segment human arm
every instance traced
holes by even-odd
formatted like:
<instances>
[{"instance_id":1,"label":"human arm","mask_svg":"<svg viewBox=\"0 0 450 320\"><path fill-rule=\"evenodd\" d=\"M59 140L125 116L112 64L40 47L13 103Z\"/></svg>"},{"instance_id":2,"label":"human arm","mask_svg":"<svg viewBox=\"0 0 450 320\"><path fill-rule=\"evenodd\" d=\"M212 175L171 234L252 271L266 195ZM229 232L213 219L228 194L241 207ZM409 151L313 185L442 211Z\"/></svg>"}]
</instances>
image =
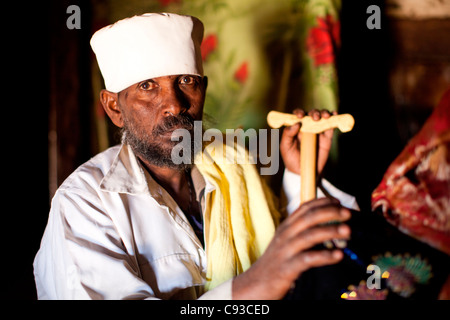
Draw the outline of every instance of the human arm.
<instances>
[{"instance_id":1,"label":"human arm","mask_svg":"<svg viewBox=\"0 0 450 320\"><path fill-rule=\"evenodd\" d=\"M281 223L265 252L254 265L233 280L232 293L233 299L280 299L284 297L291 285L299 276L303 272L311 268L333 264L339 262L344 254L339 250L308 250L315 246L331 239L348 239L351 230L345 225L322 225L332 221L344 221L350 218L349 210L340 206L338 200L323 198L304 203L292 214Z\"/></svg>"},{"instance_id":2,"label":"human arm","mask_svg":"<svg viewBox=\"0 0 450 320\"><path fill-rule=\"evenodd\" d=\"M59 190L54 198L47 228L34 264L38 299L155 299L181 298L196 299L202 292L202 265L198 259L202 254L194 244L184 242L190 236L176 228L168 230L165 217L171 226L172 217L150 206L142 212L127 213L123 208L120 198L106 193L99 199L96 193L83 190L72 191ZM231 299L231 284L224 283L201 296L202 299ZM165 230L166 240L162 243L158 230ZM185 250L179 249L177 245L178 240L185 244ZM157 216L163 219L154 220ZM150 213L152 218L146 219ZM152 229L153 224L159 225ZM172 233L178 234L173 238Z\"/></svg>"},{"instance_id":3,"label":"human arm","mask_svg":"<svg viewBox=\"0 0 450 320\"><path fill-rule=\"evenodd\" d=\"M59 189L54 197L47 227L38 253L34 263L35 277L39 299L62 299L66 300L81 299L141 299L150 298L155 295L151 287L138 277L138 266L136 261L126 250L119 236L112 220L102 208L99 199L84 192L68 192Z\"/></svg>"},{"instance_id":4,"label":"human arm","mask_svg":"<svg viewBox=\"0 0 450 320\"><path fill-rule=\"evenodd\" d=\"M301 273L311 268L337 263L342 259L343 255L340 250L308 250L315 246L331 239L348 239L351 230L345 225L322 225L328 222L335 221L345 221L350 217L350 213L347 209L340 206L339 200L323 198L304 203L296 210L279 226L274 237L265 252L255 264L248 270L234 279L233 286L233 299L282 299L291 286ZM284 129L280 149L287 172L291 174L290 183L300 174L300 149L301 133L299 133L300 125L298 124ZM332 140L333 130L328 130L319 136L318 170L321 172L327 160ZM319 120L321 116L325 118L330 117L330 113L326 112L311 111L310 115L315 120ZM304 116L304 112L297 109L296 113L300 118ZM300 181L294 184L300 186ZM288 198L294 198L288 194Z\"/></svg>"}]
</instances>

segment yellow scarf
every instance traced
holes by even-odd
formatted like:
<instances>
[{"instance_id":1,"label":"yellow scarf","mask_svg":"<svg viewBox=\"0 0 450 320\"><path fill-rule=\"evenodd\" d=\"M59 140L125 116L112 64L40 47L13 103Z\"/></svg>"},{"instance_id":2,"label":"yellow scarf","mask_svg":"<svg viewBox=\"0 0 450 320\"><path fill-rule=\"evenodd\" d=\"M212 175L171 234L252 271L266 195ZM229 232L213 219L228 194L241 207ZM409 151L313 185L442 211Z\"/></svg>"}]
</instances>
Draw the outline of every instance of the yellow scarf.
<instances>
[{"instance_id":1,"label":"yellow scarf","mask_svg":"<svg viewBox=\"0 0 450 320\"><path fill-rule=\"evenodd\" d=\"M215 189L212 193L210 198L206 200L206 205L204 226L206 243L207 263L207 282L205 288L209 290L239 274L247 270L262 254L273 237L279 218L279 214L275 206L269 189L260 178L255 165L246 163L245 164L227 163L221 152L208 152L208 146L204 152L201 162L196 158L196 165L204 178L214 185ZM248 153L245 149L238 146L232 148L224 145L224 149L227 159L236 155L238 160L247 159Z\"/></svg>"}]
</instances>

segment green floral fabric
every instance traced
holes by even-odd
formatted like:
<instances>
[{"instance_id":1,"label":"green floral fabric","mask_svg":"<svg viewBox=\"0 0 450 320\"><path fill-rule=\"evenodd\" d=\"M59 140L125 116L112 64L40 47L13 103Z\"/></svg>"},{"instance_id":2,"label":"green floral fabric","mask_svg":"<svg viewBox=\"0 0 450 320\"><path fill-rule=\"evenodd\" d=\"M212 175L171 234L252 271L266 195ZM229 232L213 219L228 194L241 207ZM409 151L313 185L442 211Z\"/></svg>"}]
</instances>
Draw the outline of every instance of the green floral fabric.
<instances>
[{"instance_id":1,"label":"green floral fabric","mask_svg":"<svg viewBox=\"0 0 450 320\"><path fill-rule=\"evenodd\" d=\"M205 26L205 34L202 46L202 55L205 73L209 78L209 82L204 111L213 119L213 126L222 130L229 128L259 128L266 127L266 114L271 110L289 112L296 108L338 110L338 89L335 62L340 43L340 33L339 12L342 0L144 0L93 1L94 22L107 24L126 17L147 12L170 12L193 15L202 20Z\"/></svg>"}]
</instances>

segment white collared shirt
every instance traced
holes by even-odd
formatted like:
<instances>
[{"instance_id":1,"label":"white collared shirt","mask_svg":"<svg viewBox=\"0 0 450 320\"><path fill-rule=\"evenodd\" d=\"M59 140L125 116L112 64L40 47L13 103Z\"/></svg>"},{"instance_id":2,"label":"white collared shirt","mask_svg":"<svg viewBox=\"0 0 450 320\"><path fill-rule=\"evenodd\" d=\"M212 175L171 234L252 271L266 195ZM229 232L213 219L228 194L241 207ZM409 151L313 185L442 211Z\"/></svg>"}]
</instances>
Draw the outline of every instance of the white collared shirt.
<instances>
[{"instance_id":1,"label":"white collared shirt","mask_svg":"<svg viewBox=\"0 0 450 320\"><path fill-rule=\"evenodd\" d=\"M168 193L143 168L129 146L124 145L113 147L99 154L81 166L64 181L53 198L47 226L38 252L33 263L38 299L198 299L231 299L231 280L205 293L204 286L206 279L206 253L183 212ZM286 171L283 183L288 201L287 211L292 213L299 191L299 176ZM354 208L355 199L330 186L329 194L343 201L343 205ZM206 202L214 187L205 179L204 198Z\"/></svg>"}]
</instances>

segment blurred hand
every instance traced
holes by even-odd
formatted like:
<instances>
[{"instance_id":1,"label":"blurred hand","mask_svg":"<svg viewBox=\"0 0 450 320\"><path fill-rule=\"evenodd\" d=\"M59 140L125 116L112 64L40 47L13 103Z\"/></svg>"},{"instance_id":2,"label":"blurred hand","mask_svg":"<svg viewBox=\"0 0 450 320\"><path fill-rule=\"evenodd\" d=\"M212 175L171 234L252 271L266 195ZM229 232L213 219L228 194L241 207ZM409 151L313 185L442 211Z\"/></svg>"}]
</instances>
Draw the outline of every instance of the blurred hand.
<instances>
[{"instance_id":1,"label":"blurred hand","mask_svg":"<svg viewBox=\"0 0 450 320\"><path fill-rule=\"evenodd\" d=\"M300 150L302 133L299 132L301 124L299 123L285 128L283 132L280 144L280 150L282 158L286 168L290 171L300 175ZM331 147L334 129L330 129L318 135L318 145L317 168L318 174L320 175L327 161ZM308 113L316 122L322 118L328 118L332 115L337 115L336 110L332 114L326 110L319 111L317 110L313 110ZM305 117L305 113L302 109L297 109L292 112L300 118Z\"/></svg>"},{"instance_id":2,"label":"blurred hand","mask_svg":"<svg viewBox=\"0 0 450 320\"><path fill-rule=\"evenodd\" d=\"M307 250L328 240L335 239L348 239L350 235L350 228L345 224L322 225L332 221L344 221L350 218L350 211L340 205L336 199L321 198L304 203L279 226L273 239L262 256L245 272L236 277L233 281L233 299L281 299L285 296L293 282L305 271L311 268L333 264L339 262L343 257L343 253L340 249L332 250Z\"/></svg>"}]
</instances>

